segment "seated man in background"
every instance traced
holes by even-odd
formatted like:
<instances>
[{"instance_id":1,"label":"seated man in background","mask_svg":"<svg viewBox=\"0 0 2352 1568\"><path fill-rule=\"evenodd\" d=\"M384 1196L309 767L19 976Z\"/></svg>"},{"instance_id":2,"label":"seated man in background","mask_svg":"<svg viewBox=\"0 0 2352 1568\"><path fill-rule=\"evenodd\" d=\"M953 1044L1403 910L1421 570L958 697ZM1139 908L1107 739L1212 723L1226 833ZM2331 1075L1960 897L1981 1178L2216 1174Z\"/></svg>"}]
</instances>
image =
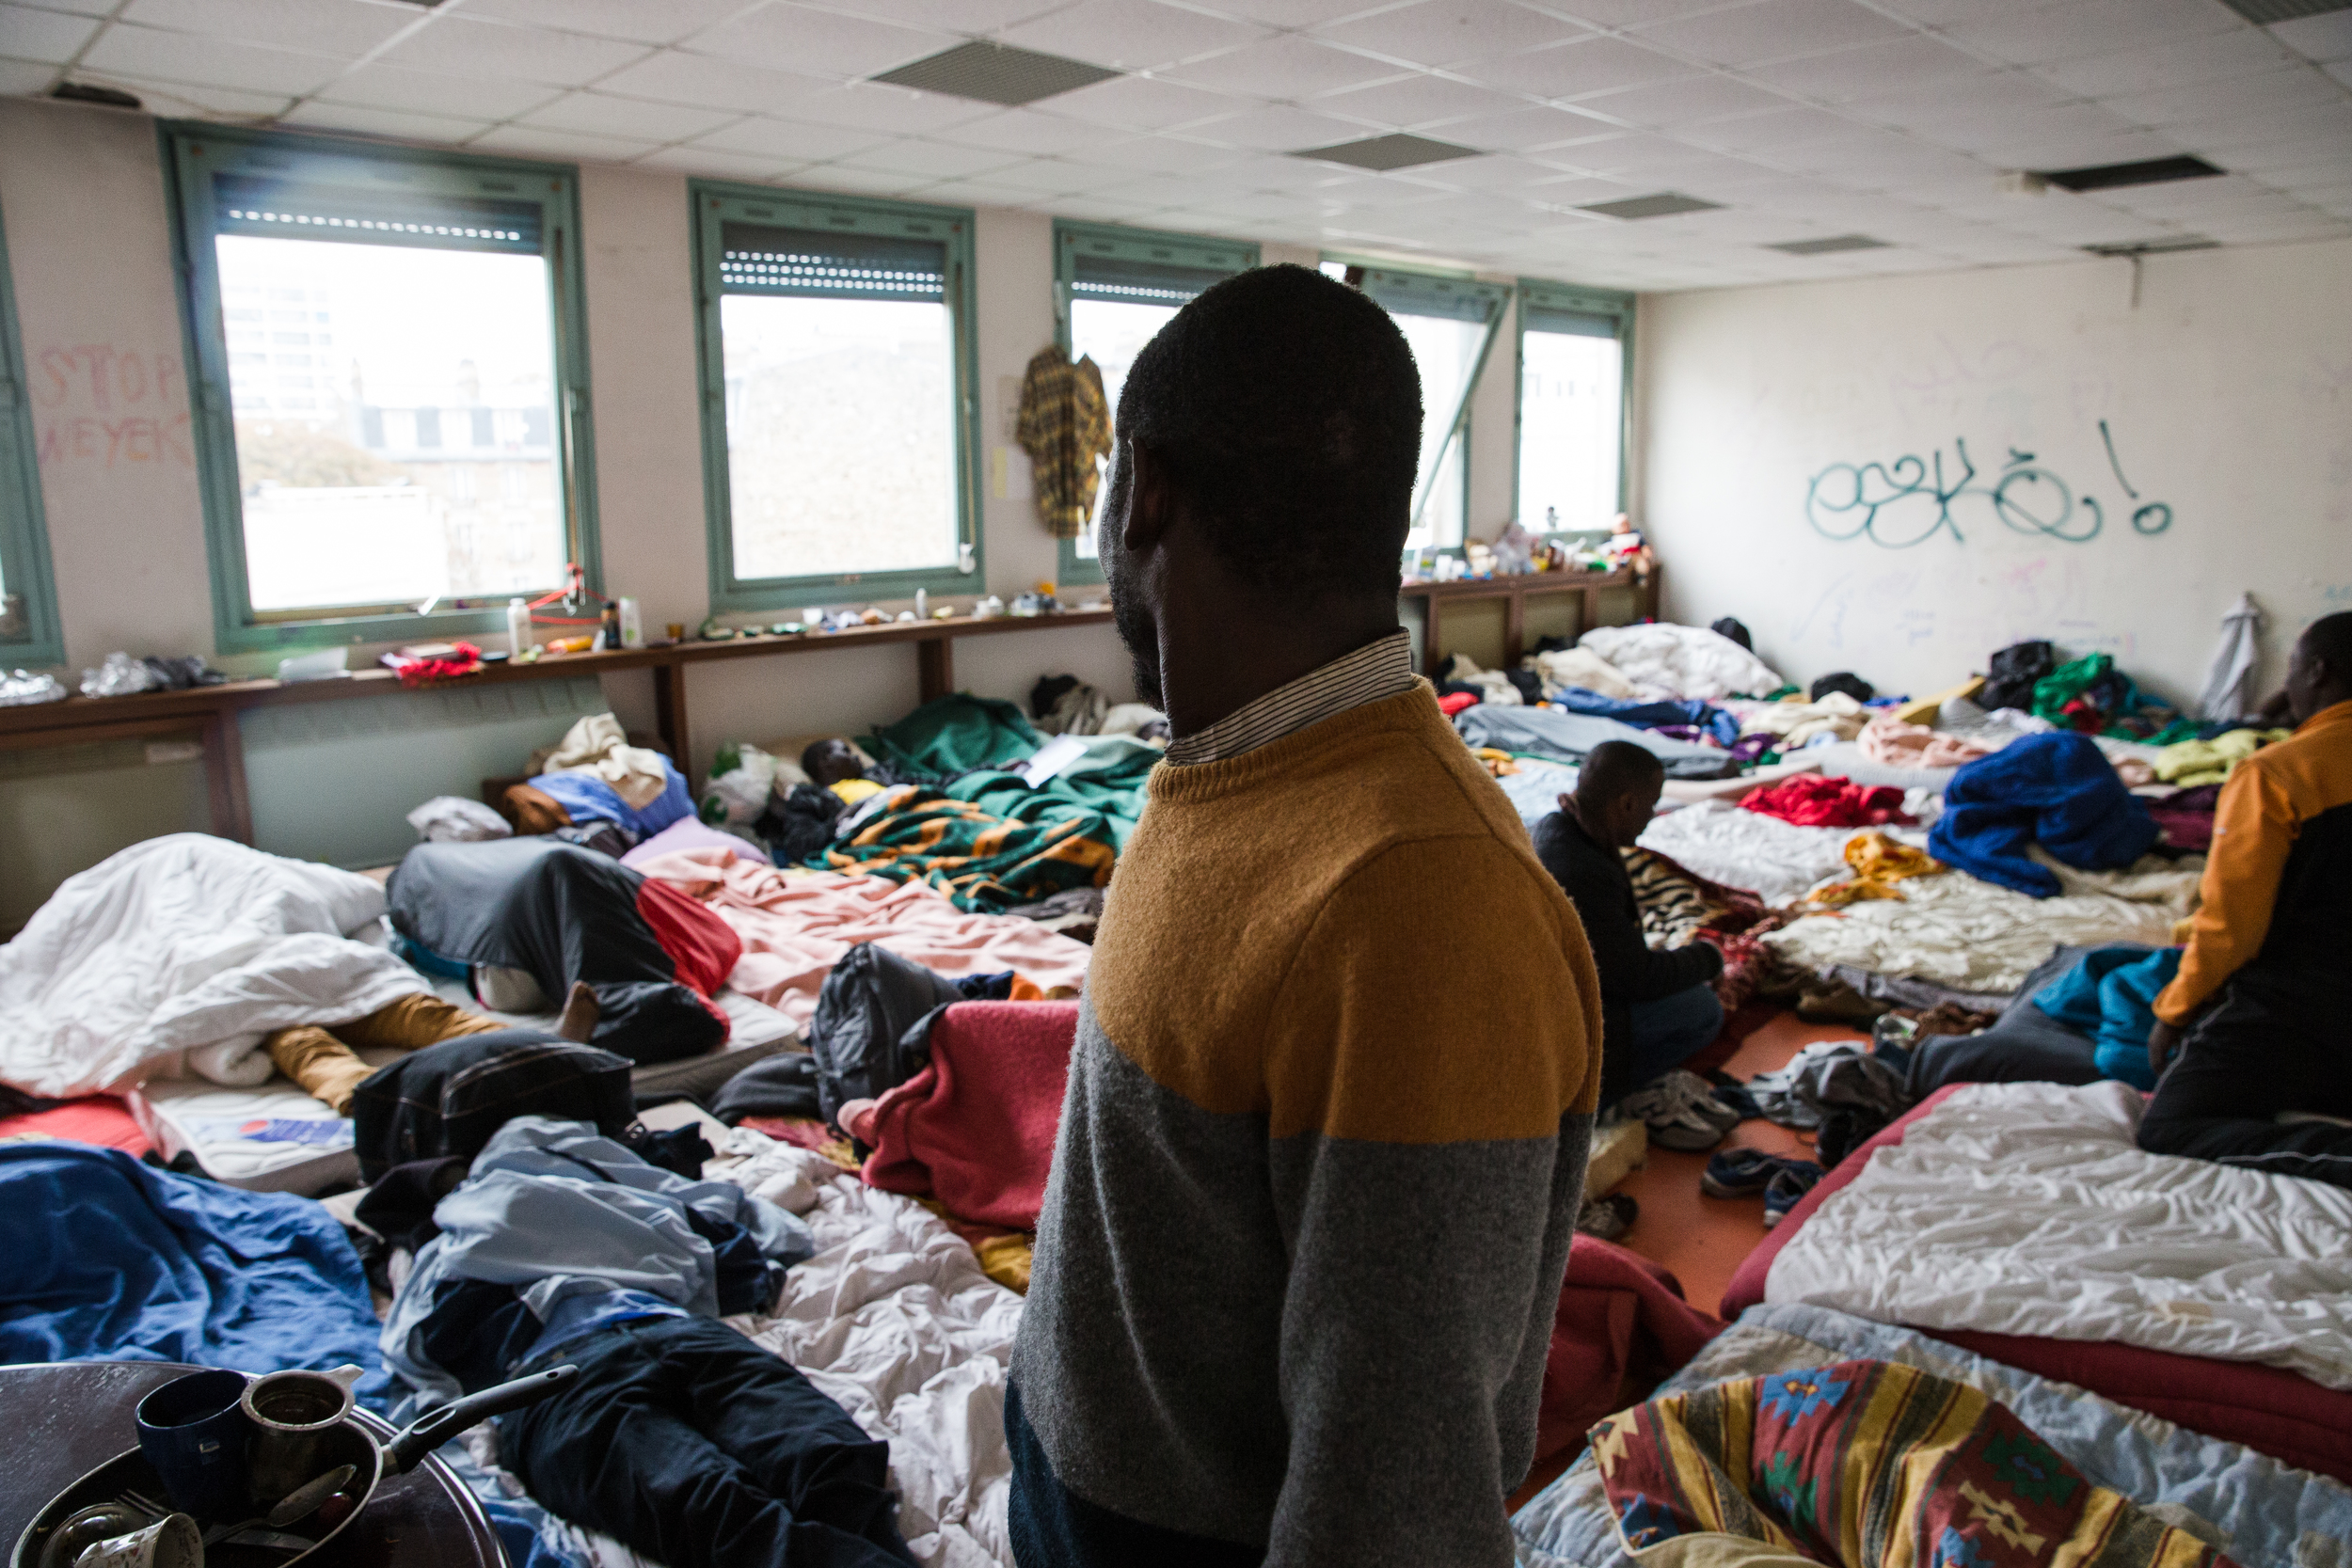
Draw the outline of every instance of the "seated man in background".
<instances>
[{"instance_id":1,"label":"seated man in background","mask_svg":"<svg viewBox=\"0 0 2352 1568\"><path fill-rule=\"evenodd\" d=\"M2239 764L2223 787L2191 937L2177 976L2156 999L2149 1058L2161 1077L2137 1134L2142 1148L2352 1186L2352 1125L2283 1117L2352 1118L2352 611L2324 617L2304 630L2290 658L2285 694L2296 732Z\"/></svg>"},{"instance_id":2,"label":"seated man in background","mask_svg":"<svg viewBox=\"0 0 2352 1568\"><path fill-rule=\"evenodd\" d=\"M1539 821L1533 835L1538 858L1578 909L1600 980L1603 1018L1602 1104L1622 1102L1625 1111L1645 1120L1663 1148L1692 1149L1710 1148L1737 1120L1715 1101L1702 1080L1675 1070L1715 1040L1724 1015L1711 985L1724 965L1720 948L1701 941L1669 951L1651 950L1645 940L1632 883L1620 851L1633 846L1652 818L1664 784L1663 765L1655 754L1629 741L1608 741L1594 749L1581 765L1574 793L1559 797L1560 811Z\"/></svg>"}]
</instances>

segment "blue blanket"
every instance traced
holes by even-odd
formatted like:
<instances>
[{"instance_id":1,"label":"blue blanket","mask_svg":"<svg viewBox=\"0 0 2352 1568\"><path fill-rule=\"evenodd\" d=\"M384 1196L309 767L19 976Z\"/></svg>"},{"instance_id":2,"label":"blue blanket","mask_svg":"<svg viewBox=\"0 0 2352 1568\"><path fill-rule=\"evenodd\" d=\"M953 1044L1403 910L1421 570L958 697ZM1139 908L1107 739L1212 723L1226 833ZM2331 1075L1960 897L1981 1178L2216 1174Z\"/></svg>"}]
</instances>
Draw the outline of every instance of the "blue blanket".
<instances>
[{"instance_id":1,"label":"blue blanket","mask_svg":"<svg viewBox=\"0 0 2352 1568\"><path fill-rule=\"evenodd\" d=\"M380 1331L359 1260L337 1222L315 1201L283 1195L254 1194L149 1167L119 1150L42 1140L0 1148L0 1364L100 1359L180 1362L256 1372L356 1364L371 1370L357 1390L363 1401L381 1409L389 1382L378 1346Z\"/></svg>"},{"instance_id":2,"label":"blue blanket","mask_svg":"<svg viewBox=\"0 0 2352 1568\"><path fill-rule=\"evenodd\" d=\"M1945 811L1931 832L1930 850L1936 858L1984 879L2036 897L2054 896L2061 888L2056 873L2027 857L2028 845L2038 841L2049 855L2080 870L2110 870L2127 867L2153 845L2159 832L2144 803L2124 786L2103 753L2083 735L2063 732L2028 736L1957 770L1945 788Z\"/></svg>"},{"instance_id":3,"label":"blue blanket","mask_svg":"<svg viewBox=\"0 0 2352 1568\"><path fill-rule=\"evenodd\" d=\"M1589 689L1566 687L1547 697L1548 703L1574 713L1607 718L1644 729L1688 725L1706 733L1727 751L1740 738L1740 722L1732 714L1696 700L1668 700L1645 701L1611 697Z\"/></svg>"},{"instance_id":4,"label":"blue blanket","mask_svg":"<svg viewBox=\"0 0 2352 1568\"><path fill-rule=\"evenodd\" d=\"M2035 1006L2050 1018L2094 1039L2094 1061L2103 1074L2152 1091L2156 1084L2148 1058L2148 1041L2155 1022L2153 1002L2177 973L2183 950L2125 945L2093 949L2030 999Z\"/></svg>"},{"instance_id":5,"label":"blue blanket","mask_svg":"<svg viewBox=\"0 0 2352 1568\"><path fill-rule=\"evenodd\" d=\"M695 814L685 776L664 759L667 781L664 791L641 810L629 807L608 783L585 771L568 771L545 774L530 780L530 784L558 801L576 825L598 820L612 822L636 833L641 840Z\"/></svg>"}]
</instances>

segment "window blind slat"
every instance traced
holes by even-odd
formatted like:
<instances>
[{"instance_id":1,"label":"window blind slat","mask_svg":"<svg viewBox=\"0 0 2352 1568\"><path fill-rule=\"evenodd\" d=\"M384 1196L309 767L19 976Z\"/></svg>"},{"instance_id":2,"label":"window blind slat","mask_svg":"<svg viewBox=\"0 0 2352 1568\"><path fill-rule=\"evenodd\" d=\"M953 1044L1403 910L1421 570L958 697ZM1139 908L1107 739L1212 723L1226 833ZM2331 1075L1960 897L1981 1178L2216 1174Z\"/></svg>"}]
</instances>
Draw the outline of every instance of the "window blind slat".
<instances>
[{"instance_id":1,"label":"window blind slat","mask_svg":"<svg viewBox=\"0 0 2352 1568\"><path fill-rule=\"evenodd\" d=\"M722 226L721 288L723 293L818 297L944 301L946 283L946 245L941 242L908 237L808 230L731 222Z\"/></svg>"},{"instance_id":2,"label":"window blind slat","mask_svg":"<svg viewBox=\"0 0 2352 1568\"><path fill-rule=\"evenodd\" d=\"M1531 305L1523 306L1526 329L1561 335L1581 336L1614 340L1620 335L1617 320L1611 316L1591 314L1558 308Z\"/></svg>"},{"instance_id":3,"label":"window blind slat","mask_svg":"<svg viewBox=\"0 0 2352 1568\"><path fill-rule=\"evenodd\" d=\"M506 202L485 198L427 197L394 192L379 193L348 187L322 187L233 174L214 175L215 228L222 235L253 235L415 247L539 254L542 250L541 209L536 202Z\"/></svg>"},{"instance_id":4,"label":"window blind slat","mask_svg":"<svg viewBox=\"0 0 2352 1568\"><path fill-rule=\"evenodd\" d=\"M1073 259L1073 293L1076 297L1117 302L1181 306L1232 274L1226 271L1137 259L1081 254Z\"/></svg>"}]
</instances>

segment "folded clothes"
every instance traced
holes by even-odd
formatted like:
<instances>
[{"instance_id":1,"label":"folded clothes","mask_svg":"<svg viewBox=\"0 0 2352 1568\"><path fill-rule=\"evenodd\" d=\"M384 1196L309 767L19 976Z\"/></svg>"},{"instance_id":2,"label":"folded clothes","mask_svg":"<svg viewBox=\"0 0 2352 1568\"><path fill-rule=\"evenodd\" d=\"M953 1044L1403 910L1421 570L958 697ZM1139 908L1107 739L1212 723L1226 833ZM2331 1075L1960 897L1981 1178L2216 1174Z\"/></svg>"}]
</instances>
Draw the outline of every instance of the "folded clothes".
<instances>
[{"instance_id":1,"label":"folded clothes","mask_svg":"<svg viewBox=\"0 0 2352 1568\"><path fill-rule=\"evenodd\" d=\"M2114 870L2129 866L2153 844L2158 833L2143 801L2130 793L2090 738L2069 731L2026 737L1957 771L1945 789L1945 811L1933 826L1929 848L1937 858L1975 876L2040 898L2059 893L2058 878L2026 853L2035 842L2058 861L2082 870Z\"/></svg>"},{"instance_id":2,"label":"folded clothes","mask_svg":"<svg viewBox=\"0 0 2352 1568\"><path fill-rule=\"evenodd\" d=\"M1552 705L1575 713L1603 717L1641 728L1691 727L1727 750L1740 739L1740 721L1726 711L1695 700L1679 701L1666 700L1643 701L1613 697L1592 689L1571 687L1549 693L1546 700Z\"/></svg>"},{"instance_id":3,"label":"folded clothes","mask_svg":"<svg viewBox=\"0 0 2352 1568\"><path fill-rule=\"evenodd\" d=\"M2156 780L2187 787L2224 783L2238 764L2264 746L2284 738L2292 732L2284 730L2233 729L2211 739L2184 740L2163 748L2161 755L2152 760L2151 767Z\"/></svg>"},{"instance_id":4,"label":"folded clothes","mask_svg":"<svg viewBox=\"0 0 2352 1568\"><path fill-rule=\"evenodd\" d=\"M1827 778L1818 774L1804 774L1751 792L1740 801L1741 808L1806 827L1851 828L1891 824L1909 825L1915 820L1904 811L1904 792L1889 785L1863 786L1844 778Z\"/></svg>"},{"instance_id":5,"label":"folded clothes","mask_svg":"<svg viewBox=\"0 0 2352 1568\"><path fill-rule=\"evenodd\" d=\"M1765 734L1778 737L1778 749L1784 752L1801 747L1826 736L1837 740L1852 740L1862 732L1870 711L1844 691L1828 691L1819 700L1808 702L1793 698L1744 707L1741 718L1742 735Z\"/></svg>"},{"instance_id":6,"label":"folded clothes","mask_svg":"<svg viewBox=\"0 0 2352 1568\"><path fill-rule=\"evenodd\" d=\"M2103 1076L2119 1079L2145 1091L2156 1085L2148 1055L2148 1040L2155 1023L2154 998L2178 972L2182 950L2167 946L2152 953L2139 946L2115 946L2091 950L2031 998L2034 1006L2052 1020L2094 1038L2094 1060Z\"/></svg>"},{"instance_id":7,"label":"folded clothes","mask_svg":"<svg viewBox=\"0 0 2352 1568\"><path fill-rule=\"evenodd\" d=\"M1990 753L1988 748L1967 738L1941 733L1922 725L1907 723L1885 712L1872 717L1857 736L1864 755L1883 765L1928 768L1957 768Z\"/></svg>"},{"instance_id":8,"label":"folded clothes","mask_svg":"<svg viewBox=\"0 0 2352 1568\"><path fill-rule=\"evenodd\" d=\"M1522 667L1537 673L1547 699L1560 690L1572 688L1594 691L1607 697L1632 699L1636 694L1633 687L1608 660L1588 650L1575 646L1540 651L1522 659Z\"/></svg>"}]
</instances>

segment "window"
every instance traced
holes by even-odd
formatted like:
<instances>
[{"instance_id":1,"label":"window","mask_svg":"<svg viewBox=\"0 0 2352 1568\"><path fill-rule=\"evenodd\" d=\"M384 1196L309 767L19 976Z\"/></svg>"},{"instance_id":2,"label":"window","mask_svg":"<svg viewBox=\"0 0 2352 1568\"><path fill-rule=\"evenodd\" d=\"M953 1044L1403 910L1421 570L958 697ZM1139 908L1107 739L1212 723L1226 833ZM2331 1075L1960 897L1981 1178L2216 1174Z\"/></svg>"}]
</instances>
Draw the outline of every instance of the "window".
<instances>
[{"instance_id":1,"label":"window","mask_svg":"<svg viewBox=\"0 0 2352 1568\"><path fill-rule=\"evenodd\" d=\"M1260 264L1260 250L1255 245L1058 220L1055 226L1057 326L1061 346L1072 358L1091 357L1102 375L1107 402L1114 412L1126 376L1136 355L1185 303L1222 278ZM1109 493L1107 460L1096 496L1095 515L1079 538L1060 541L1059 580L1079 583L1102 582L1096 530Z\"/></svg>"},{"instance_id":2,"label":"window","mask_svg":"<svg viewBox=\"0 0 2352 1568\"><path fill-rule=\"evenodd\" d=\"M561 586L569 562L597 580L575 174L569 167L186 124L165 127L175 188L175 215L220 647L231 652L322 641L420 639L502 629L505 600ZM501 454L526 480L519 502L464 527L451 514L451 426L477 424L485 412L531 433ZM246 326L266 301L266 334ZM266 342L270 360L247 357Z\"/></svg>"},{"instance_id":3,"label":"window","mask_svg":"<svg viewBox=\"0 0 2352 1568\"><path fill-rule=\"evenodd\" d=\"M1627 352L1633 311L1632 295L1522 279L1518 306L1518 398L1516 501L1518 520L1535 533L1606 531L1625 504L1626 394L1629 362Z\"/></svg>"},{"instance_id":4,"label":"window","mask_svg":"<svg viewBox=\"0 0 2352 1568\"><path fill-rule=\"evenodd\" d=\"M803 195L693 181L706 483L714 610L765 610L822 601L828 590L855 583L861 598L973 589L978 563L972 388L976 379L969 211Z\"/></svg>"},{"instance_id":5,"label":"window","mask_svg":"<svg viewBox=\"0 0 2352 1568\"><path fill-rule=\"evenodd\" d=\"M0 237L0 670L63 663L64 654L49 562L36 452L37 444L4 237Z\"/></svg>"},{"instance_id":6,"label":"window","mask_svg":"<svg viewBox=\"0 0 2352 1568\"><path fill-rule=\"evenodd\" d=\"M1421 376L1423 425L1407 550L1459 547L1466 538L1468 504L1467 459L1470 397L1499 331L1509 290L1472 279L1326 260L1324 270L1360 289L1391 314L1412 351Z\"/></svg>"}]
</instances>

